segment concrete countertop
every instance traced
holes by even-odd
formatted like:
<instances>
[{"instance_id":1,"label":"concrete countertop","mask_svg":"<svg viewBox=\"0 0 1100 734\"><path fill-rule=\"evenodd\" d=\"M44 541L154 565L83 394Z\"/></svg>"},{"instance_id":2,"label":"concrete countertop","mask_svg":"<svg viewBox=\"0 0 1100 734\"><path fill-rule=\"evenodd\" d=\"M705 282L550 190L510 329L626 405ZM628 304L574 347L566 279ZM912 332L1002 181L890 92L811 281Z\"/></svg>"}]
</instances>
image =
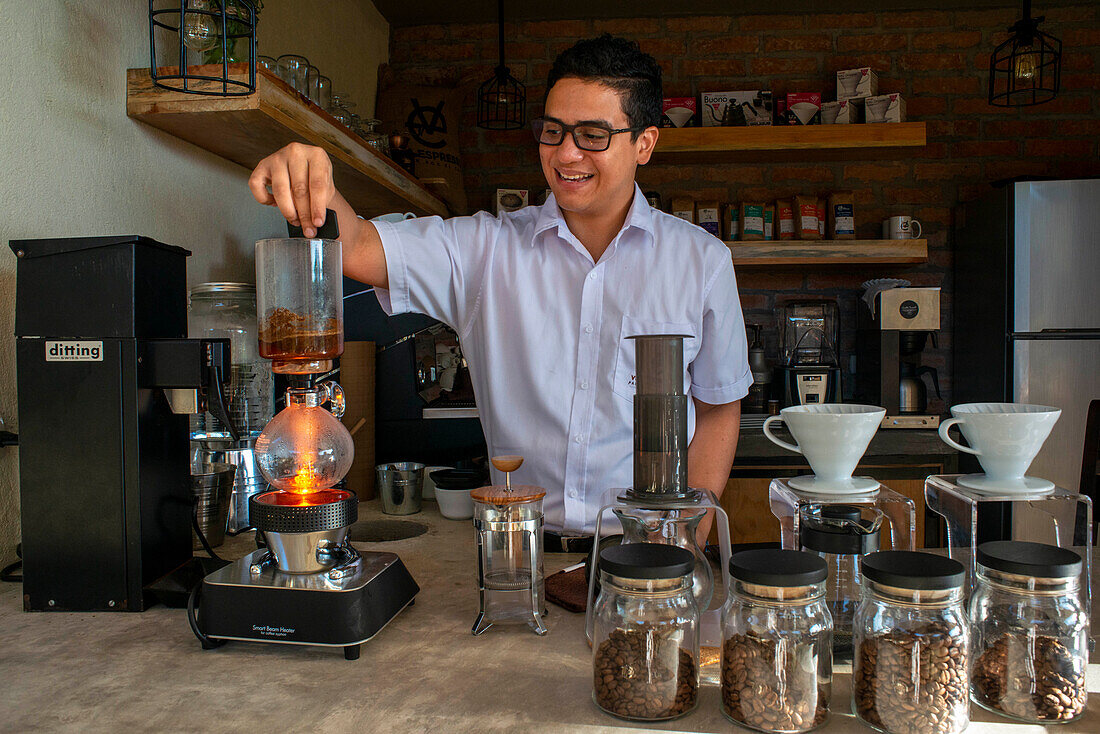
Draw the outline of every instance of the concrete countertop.
<instances>
[{"instance_id":1,"label":"concrete countertop","mask_svg":"<svg viewBox=\"0 0 1100 734\"><path fill-rule=\"evenodd\" d=\"M0 730L14 732L241 731L392 732L625 732L647 730L702 732L743 732L720 714L718 687L703 686L698 709L681 720L644 726L603 715L591 700L591 653L583 633L583 616L549 605L548 636L539 638L525 627L495 627L476 639L469 632L477 610L475 548L470 523L444 520L430 501L421 514L397 519L379 514L375 500L361 507L361 522L403 520L424 523L429 531L413 539L356 545L363 549L392 550L400 555L422 588L415 602L363 647L359 661L345 661L341 649L238 642L203 652L189 629L184 610L158 607L142 613L23 613L19 584L0 584L0 667L5 681L0 689ZM849 674L841 668L834 677L832 719L819 732L871 732L849 714ZM1048 729L1059 734L1100 732L1100 664L1089 666L1090 701L1087 713L1075 723ZM1044 729L1009 722L974 706L969 734L1035 732ZM546 554L546 575L581 560L578 555ZM243 535L220 548L225 557L238 557L251 549L251 541Z\"/></svg>"},{"instance_id":2,"label":"concrete countertop","mask_svg":"<svg viewBox=\"0 0 1100 734\"><path fill-rule=\"evenodd\" d=\"M940 439L936 430L926 429L881 429L875 434L864 456L910 456L917 460L932 457L937 459L957 454L956 450L950 447ZM775 444L767 438L759 427L744 427L740 430L736 455L737 460L764 458L787 459L805 463L802 457ZM793 439L783 426L772 431L779 437L794 444Z\"/></svg>"}]
</instances>

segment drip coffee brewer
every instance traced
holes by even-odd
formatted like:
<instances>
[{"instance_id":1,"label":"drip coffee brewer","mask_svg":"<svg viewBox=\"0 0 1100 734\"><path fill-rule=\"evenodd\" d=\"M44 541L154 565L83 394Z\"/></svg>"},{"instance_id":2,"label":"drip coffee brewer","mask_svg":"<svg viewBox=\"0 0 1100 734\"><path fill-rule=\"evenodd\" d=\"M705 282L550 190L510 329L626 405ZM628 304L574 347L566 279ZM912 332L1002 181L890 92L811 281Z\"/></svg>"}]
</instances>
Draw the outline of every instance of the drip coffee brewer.
<instances>
[{"instance_id":1,"label":"drip coffee brewer","mask_svg":"<svg viewBox=\"0 0 1100 734\"><path fill-rule=\"evenodd\" d=\"M834 403L841 399L839 356L839 310L835 300L822 299L787 302L781 309L779 322L782 366L778 367L776 381L781 403L785 406Z\"/></svg>"},{"instance_id":2,"label":"drip coffee brewer","mask_svg":"<svg viewBox=\"0 0 1100 734\"><path fill-rule=\"evenodd\" d=\"M258 299L262 316L259 340L260 353L273 361L273 370L292 376L284 407L267 425L256 440L256 457L261 473L274 489L249 498L249 517L267 545L206 577L189 602L189 620L204 648L216 647L229 639L343 647L346 659L358 659L360 644L370 639L413 599L419 588L395 553L361 553L348 542L349 527L357 520L358 498L351 492L334 488L353 464L354 444L348 431L337 418L344 413L344 391L332 381L313 384L312 375L332 369L332 360L342 352L341 253L335 215L331 210L316 239L306 239L292 226L290 239L257 242ZM201 589L201 602L196 618L193 604Z\"/></svg>"},{"instance_id":3,"label":"drip coffee brewer","mask_svg":"<svg viewBox=\"0 0 1100 734\"><path fill-rule=\"evenodd\" d=\"M478 558L478 585L480 609L472 628L472 635L480 635L497 623L525 623L540 636L548 632L543 620L547 614L544 592L543 543L543 499L546 493L543 488L529 485L511 486L510 473L519 469L523 462L523 456L493 456L492 463L497 470L505 473L506 485L492 485L475 489L471 495L474 505L473 523L476 535Z\"/></svg>"},{"instance_id":4,"label":"drip coffee brewer","mask_svg":"<svg viewBox=\"0 0 1100 734\"><path fill-rule=\"evenodd\" d=\"M804 456L815 474L773 479L769 486L769 503L772 513L780 521L781 541L783 549L799 550L803 545L803 520L807 512L820 512L821 508L836 505L858 507L862 516L881 514L880 535L884 549L913 550L915 543L915 502L871 477L852 475L879 426L886 411L878 406L843 404L793 406L783 409L779 415L766 418L763 429L766 436L779 446ZM784 423L796 443L790 443L772 433L771 425L780 421Z\"/></svg>"},{"instance_id":5,"label":"drip coffee brewer","mask_svg":"<svg viewBox=\"0 0 1100 734\"><path fill-rule=\"evenodd\" d=\"M940 396L938 373L935 368L920 363L928 341L936 348L936 333L940 327L940 288L893 287L906 281L883 280L864 282L863 306L857 305L857 400L882 405L886 410L882 428L937 428L941 416L928 412L928 388L923 378L929 377L936 396Z\"/></svg>"},{"instance_id":6,"label":"drip coffee brewer","mask_svg":"<svg viewBox=\"0 0 1100 734\"><path fill-rule=\"evenodd\" d=\"M696 530L708 511L715 511L723 569L729 568L730 542L727 515L711 491L689 487L687 476L688 440L688 397L684 392L683 340L690 337L679 335L633 335L635 351L636 392L634 398L634 459L633 486L624 490L614 502L601 508L596 519L595 537L601 537L604 514L610 509L623 527L623 543L658 543L682 547L694 554L695 564L692 579L692 590L697 606L703 614L705 644L721 646L718 610L707 612L713 599L725 599L724 595L715 596L713 572L696 538ZM590 573L586 632L592 640L593 602L598 573ZM591 568L597 568L599 544L595 542L590 560Z\"/></svg>"},{"instance_id":7,"label":"drip coffee brewer","mask_svg":"<svg viewBox=\"0 0 1100 734\"><path fill-rule=\"evenodd\" d=\"M925 480L924 495L928 508L945 519L947 553L966 567L971 588L975 581L973 564L979 544L992 541L1026 541L1067 548L1077 552L1084 561L1079 589L1082 603L1089 609L1092 553L1092 503L1090 497L1026 473L1062 413L1059 409L1047 406L1012 403L970 403L951 407L952 418L940 424L941 439L956 449L976 456L984 472L964 475L932 475ZM950 429L957 426L970 446L961 445L950 436Z\"/></svg>"}]
</instances>

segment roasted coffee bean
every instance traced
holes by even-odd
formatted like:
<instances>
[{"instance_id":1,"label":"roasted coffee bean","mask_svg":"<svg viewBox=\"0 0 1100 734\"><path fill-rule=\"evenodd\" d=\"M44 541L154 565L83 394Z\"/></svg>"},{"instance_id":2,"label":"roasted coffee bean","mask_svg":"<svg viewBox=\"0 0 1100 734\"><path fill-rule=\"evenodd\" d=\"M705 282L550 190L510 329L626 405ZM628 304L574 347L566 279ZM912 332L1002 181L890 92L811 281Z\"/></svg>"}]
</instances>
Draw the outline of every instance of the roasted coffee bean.
<instances>
[{"instance_id":1,"label":"roasted coffee bean","mask_svg":"<svg viewBox=\"0 0 1100 734\"><path fill-rule=\"evenodd\" d=\"M854 696L858 715L873 726L899 734L939 734L960 732L969 721L966 637L961 628L936 623L909 630L895 630L883 635L863 639L856 654L853 675Z\"/></svg>"},{"instance_id":2,"label":"roasted coffee bean","mask_svg":"<svg viewBox=\"0 0 1100 734\"><path fill-rule=\"evenodd\" d=\"M1084 710L1087 700L1087 690L1084 671L1084 661L1058 639L1041 635L1033 637L1017 633L1009 633L1000 637L978 657L973 674L972 685L975 700L984 705L1022 719L1033 720L1065 721L1074 718Z\"/></svg>"},{"instance_id":3,"label":"roasted coffee bean","mask_svg":"<svg viewBox=\"0 0 1100 734\"><path fill-rule=\"evenodd\" d=\"M817 655L822 654L813 644L794 641L781 647L777 640L736 633L727 639L723 649L721 687L724 711L732 719L747 726L769 732L804 732L819 726L828 717L828 689L818 684Z\"/></svg>"},{"instance_id":4,"label":"roasted coffee bean","mask_svg":"<svg viewBox=\"0 0 1100 734\"><path fill-rule=\"evenodd\" d=\"M628 718L653 720L672 718L693 709L697 702L698 674L697 663L690 650L682 648L673 631L650 626L616 630L597 646L594 658L594 678L595 700L600 707L611 713Z\"/></svg>"}]
</instances>

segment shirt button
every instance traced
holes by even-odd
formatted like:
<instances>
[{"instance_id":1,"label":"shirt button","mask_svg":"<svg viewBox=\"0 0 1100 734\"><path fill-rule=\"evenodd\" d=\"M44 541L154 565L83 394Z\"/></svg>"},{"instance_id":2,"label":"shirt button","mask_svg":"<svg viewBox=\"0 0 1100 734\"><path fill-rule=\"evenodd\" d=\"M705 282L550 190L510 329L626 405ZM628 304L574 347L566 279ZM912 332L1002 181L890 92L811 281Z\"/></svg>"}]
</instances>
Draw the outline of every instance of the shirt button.
<instances>
[{"instance_id":1,"label":"shirt button","mask_svg":"<svg viewBox=\"0 0 1100 734\"><path fill-rule=\"evenodd\" d=\"M589 382L587 381L582 381L579 387L583 390L587 390L589 387Z\"/></svg>"},{"instance_id":2,"label":"shirt button","mask_svg":"<svg viewBox=\"0 0 1100 734\"><path fill-rule=\"evenodd\" d=\"M572 490L568 493L571 499L575 499L578 497L578 493L576 490Z\"/></svg>"},{"instance_id":3,"label":"shirt button","mask_svg":"<svg viewBox=\"0 0 1100 734\"><path fill-rule=\"evenodd\" d=\"M590 334L593 332L593 326L590 324L585 324L584 329L585 333Z\"/></svg>"},{"instance_id":4,"label":"shirt button","mask_svg":"<svg viewBox=\"0 0 1100 734\"><path fill-rule=\"evenodd\" d=\"M583 439L582 435L578 433L574 435L574 440L577 444L582 443Z\"/></svg>"},{"instance_id":5,"label":"shirt button","mask_svg":"<svg viewBox=\"0 0 1100 734\"><path fill-rule=\"evenodd\" d=\"M596 273L594 270L590 272L588 276L589 279L595 279L596 277Z\"/></svg>"}]
</instances>

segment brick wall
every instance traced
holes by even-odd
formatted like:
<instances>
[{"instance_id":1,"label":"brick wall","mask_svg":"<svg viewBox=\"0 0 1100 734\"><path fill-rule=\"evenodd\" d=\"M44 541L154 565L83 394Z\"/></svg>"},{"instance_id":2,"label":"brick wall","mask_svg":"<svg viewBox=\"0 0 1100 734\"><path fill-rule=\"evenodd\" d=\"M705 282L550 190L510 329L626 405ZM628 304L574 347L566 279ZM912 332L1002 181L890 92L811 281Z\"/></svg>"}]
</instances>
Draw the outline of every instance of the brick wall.
<instances>
[{"instance_id":1,"label":"brick wall","mask_svg":"<svg viewBox=\"0 0 1100 734\"><path fill-rule=\"evenodd\" d=\"M904 277L916 285L943 286L944 333L925 363L938 367L950 405L951 235L955 204L978 197L995 180L1022 175L1065 176L1100 175L1097 145L1100 129L1100 3L1040 9L1048 17L1042 28L1063 41L1063 91L1057 99L1039 107L1016 110L991 107L985 102L988 55L1020 12L1018 7L1003 10L734 16L539 22L506 25L506 57L513 74L527 85L532 114L539 114L551 59L576 39L605 31L635 39L662 64L666 96L698 95L701 91L770 88L777 94L793 91L823 91L832 100L836 70L869 64L879 73L881 92L900 91L906 96L909 119L928 122L928 145L897 157L817 162L792 160L712 164L651 164L638 170L641 187L668 197L676 193L730 202L850 188L856 192L858 235L873 238L883 217L904 212L920 219L930 246L930 260L921 266L799 269L743 269L737 274L747 321L765 324L770 357L778 349L773 310L778 301L802 294L839 297L843 323L842 351L852 352L858 284L872 277ZM471 207L490 209L496 187L546 188L529 131L489 132L477 129L473 89L491 74L496 62L496 28L493 24L401 27L392 30L390 60L399 78L412 83L458 84L467 88L462 119L463 164Z\"/></svg>"}]
</instances>

